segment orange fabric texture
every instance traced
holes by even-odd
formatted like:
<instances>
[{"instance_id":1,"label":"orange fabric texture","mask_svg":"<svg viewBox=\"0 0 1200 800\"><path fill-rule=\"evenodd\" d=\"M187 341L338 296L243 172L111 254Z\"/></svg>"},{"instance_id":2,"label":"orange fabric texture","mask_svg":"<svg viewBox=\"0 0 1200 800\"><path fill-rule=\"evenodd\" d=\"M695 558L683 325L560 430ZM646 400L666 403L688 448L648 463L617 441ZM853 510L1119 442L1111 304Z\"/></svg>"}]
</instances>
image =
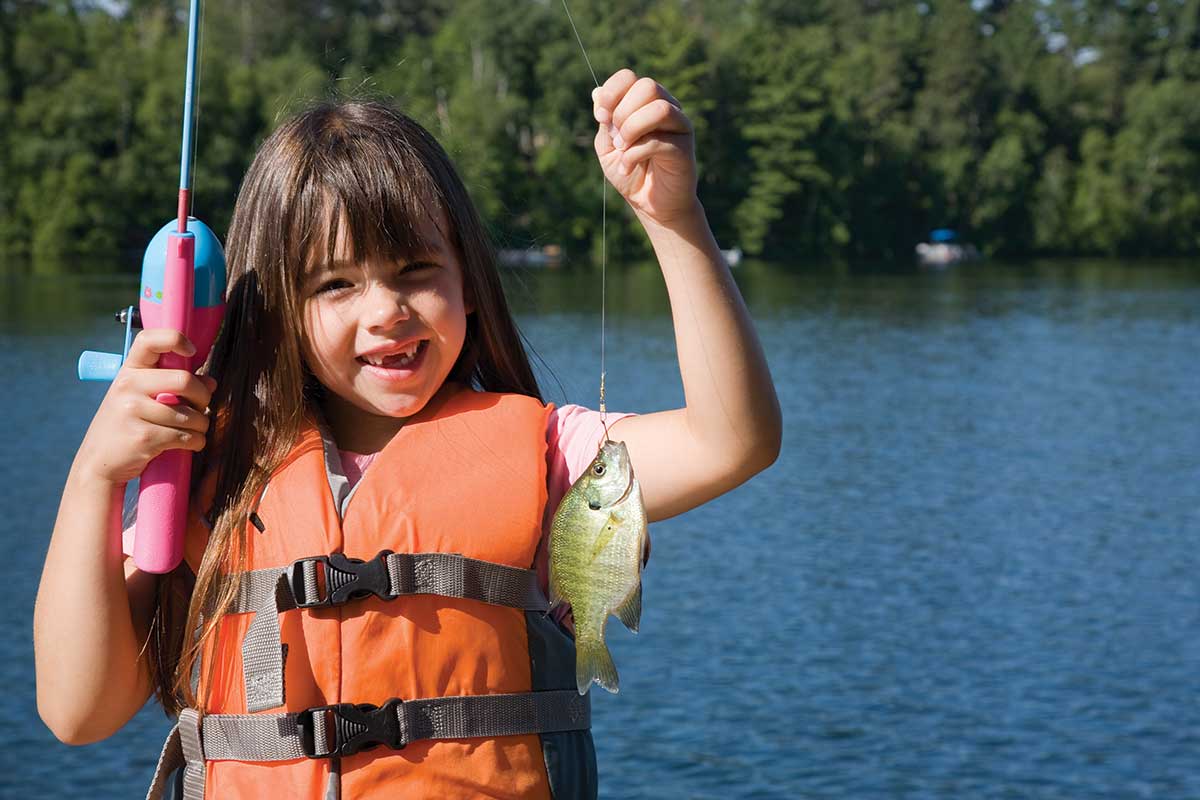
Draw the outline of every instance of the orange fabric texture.
<instances>
[{"instance_id":1,"label":"orange fabric texture","mask_svg":"<svg viewBox=\"0 0 1200 800\"><path fill-rule=\"evenodd\" d=\"M549 409L530 397L482 393L448 386L398 432L356 487L340 520L328 483L322 439L316 427L307 428L283 467L272 477L258 510L266 532L250 528L249 570L285 566L300 558L343 551L350 558L371 559L383 548L397 552L449 552L501 564L530 569L539 543L546 494L545 431ZM408 595L388 602L372 596L340 607L289 610L280 615L281 640L288 648L285 669L286 706L261 713L274 714L341 702L381 704L388 699L526 692L532 689L524 612L471 600ZM341 760L341 797L346 800L404 797L461 798L469 797L548 798L550 794L538 735L419 742L395 751L382 746ZM322 799L332 764L327 758L266 764L210 760L205 797L244 798L270 796ZM206 713L246 713L241 646L252 615L228 615L208 650L201 678L201 698L211 686ZM197 567L199 554L192 546L187 554Z\"/></svg>"}]
</instances>

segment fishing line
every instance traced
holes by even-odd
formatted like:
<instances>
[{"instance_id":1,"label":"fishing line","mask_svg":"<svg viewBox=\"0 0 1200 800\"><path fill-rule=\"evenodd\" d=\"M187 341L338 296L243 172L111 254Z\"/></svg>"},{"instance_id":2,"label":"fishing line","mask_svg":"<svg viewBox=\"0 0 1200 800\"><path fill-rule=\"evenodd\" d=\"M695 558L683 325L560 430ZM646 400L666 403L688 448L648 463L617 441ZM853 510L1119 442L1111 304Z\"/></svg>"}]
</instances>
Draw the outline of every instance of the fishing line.
<instances>
[{"instance_id":1,"label":"fishing line","mask_svg":"<svg viewBox=\"0 0 1200 800\"><path fill-rule=\"evenodd\" d=\"M599 89L600 85L590 60L572 16L567 5L566 0L561 0L568 19L574 32L594 82Z\"/></svg>"},{"instance_id":2,"label":"fishing line","mask_svg":"<svg viewBox=\"0 0 1200 800\"><path fill-rule=\"evenodd\" d=\"M602 168L601 172L602 220L601 308L599 409L601 416L601 423L605 430L605 440L608 441L608 430L606 422L605 372L606 289L606 235L607 213L607 181ZM567 4L567 0L562 0L562 4L595 85L599 90L600 84L576 25Z\"/></svg>"}]
</instances>

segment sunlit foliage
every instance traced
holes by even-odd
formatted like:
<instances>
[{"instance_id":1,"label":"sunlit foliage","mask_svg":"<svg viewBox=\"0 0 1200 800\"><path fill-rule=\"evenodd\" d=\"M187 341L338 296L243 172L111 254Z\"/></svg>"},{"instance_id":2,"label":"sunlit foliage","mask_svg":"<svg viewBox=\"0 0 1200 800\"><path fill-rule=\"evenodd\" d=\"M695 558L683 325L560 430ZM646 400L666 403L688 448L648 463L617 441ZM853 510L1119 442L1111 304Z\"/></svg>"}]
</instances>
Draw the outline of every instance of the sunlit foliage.
<instances>
[{"instance_id":1,"label":"sunlit foliage","mask_svg":"<svg viewBox=\"0 0 1200 800\"><path fill-rule=\"evenodd\" d=\"M658 78L678 97L695 122L703 201L722 245L771 256L908 256L931 227L951 226L989 253L1200 253L1200 0L1113 3L1102 0L813 0L573 0L572 9L600 79L623 65ZM385 98L397 102L434 131L455 158L499 242L510 247L559 243L581 258L597 251L600 229L600 176L591 152L590 76L558 0L261 0L207 0L205 17L195 195L197 213L221 231L227 225L240 179L257 143L288 113L316 100L334 97ZM0 259L85 259L108 262L134 258L152 231L174 213L187 4L180 0L0 0ZM608 246L621 256L641 255L642 239L614 200Z\"/></svg>"}]
</instances>

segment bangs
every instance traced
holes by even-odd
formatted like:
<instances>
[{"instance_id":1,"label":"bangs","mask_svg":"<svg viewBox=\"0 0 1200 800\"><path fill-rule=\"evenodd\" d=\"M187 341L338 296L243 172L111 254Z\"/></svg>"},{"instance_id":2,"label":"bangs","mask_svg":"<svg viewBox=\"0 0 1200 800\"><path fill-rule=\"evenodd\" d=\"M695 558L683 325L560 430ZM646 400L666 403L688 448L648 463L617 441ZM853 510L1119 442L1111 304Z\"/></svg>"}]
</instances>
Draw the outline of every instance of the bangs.
<instances>
[{"instance_id":1,"label":"bangs","mask_svg":"<svg viewBox=\"0 0 1200 800\"><path fill-rule=\"evenodd\" d=\"M445 198L419 153L406 145L404 136L381 136L379 127L392 120L357 119L351 108L318 114L300 135L304 155L293 185L297 198L285 232L291 263L303 266L297 276L339 259L359 264L368 262L403 263L438 253L443 246L454 246L442 221L448 218ZM434 230L442 236L430 238Z\"/></svg>"}]
</instances>

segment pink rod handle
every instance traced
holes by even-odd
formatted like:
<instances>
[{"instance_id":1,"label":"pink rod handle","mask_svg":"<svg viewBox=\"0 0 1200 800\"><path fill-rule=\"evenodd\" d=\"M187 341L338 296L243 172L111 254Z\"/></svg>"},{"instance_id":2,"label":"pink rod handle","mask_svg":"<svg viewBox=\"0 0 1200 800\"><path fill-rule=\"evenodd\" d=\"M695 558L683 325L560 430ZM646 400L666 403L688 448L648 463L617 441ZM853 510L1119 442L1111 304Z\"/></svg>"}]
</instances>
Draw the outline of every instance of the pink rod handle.
<instances>
[{"instance_id":1,"label":"pink rod handle","mask_svg":"<svg viewBox=\"0 0 1200 800\"><path fill-rule=\"evenodd\" d=\"M139 569L153 573L168 573L179 564L183 554L189 496L192 452L185 450L169 450L153 459L142 474L139 492L137 525L135 533L134 562ZM194 236L173 234L168 239L163 284L162 327L187 333L192 313L194 283ZM190 359L170 353L160 356L158 367L171 369L191 369ZM161 394L155 400L171 405L179 404L179 398L170 394Z\"/></svg>"},{"instance_id":2,"label":"pink rod handle","mask_svg":"<svg viewBox=\"0 0 1200 800\"><path fill-rule=\"evenodd\" d=\"M163 453L150 462L141 477L135 534L134 561L139 570L154 573L168 573L179 564L183 556L186 529L192 453L184 450L172 450Z\"/></svg>"}]
</instances>

